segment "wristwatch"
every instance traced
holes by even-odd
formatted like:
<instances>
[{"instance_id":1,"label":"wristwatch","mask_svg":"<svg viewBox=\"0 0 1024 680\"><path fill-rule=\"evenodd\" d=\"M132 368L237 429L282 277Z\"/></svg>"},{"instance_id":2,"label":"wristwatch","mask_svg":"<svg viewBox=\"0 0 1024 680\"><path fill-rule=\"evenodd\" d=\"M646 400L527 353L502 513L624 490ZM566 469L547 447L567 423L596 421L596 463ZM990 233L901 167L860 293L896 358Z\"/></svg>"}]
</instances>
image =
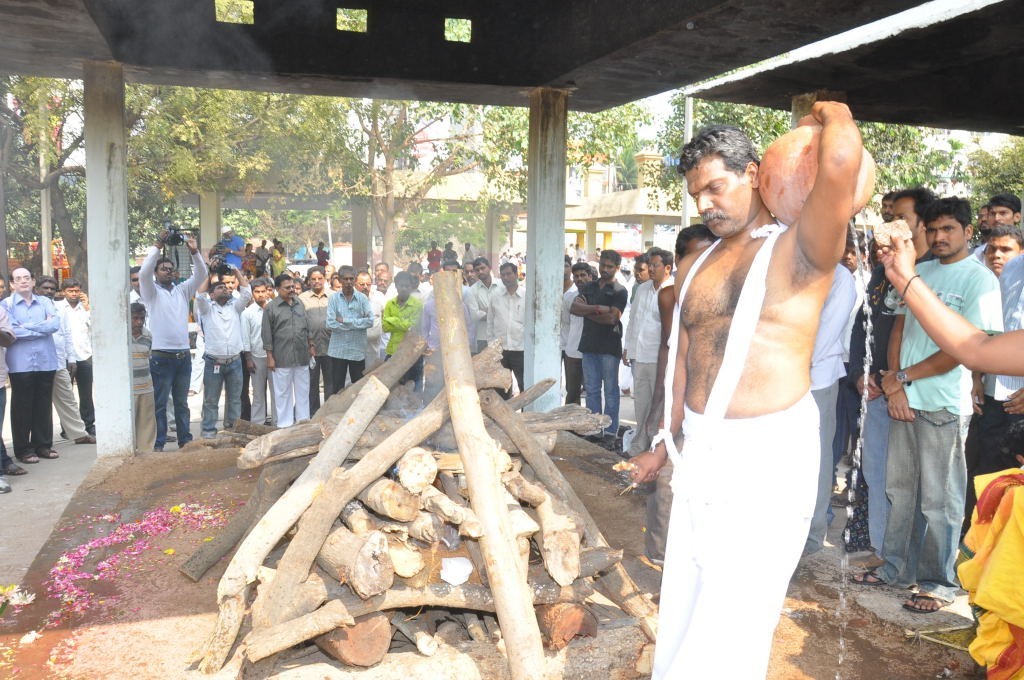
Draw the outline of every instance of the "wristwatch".
<instances>
[{"instance_id":1,"label":"wristwatch","mask_svg":"<svg viewBox=\"0 0 1024 680\"><path fill-rule=\"evenodd\" d=\"M895 374L896 381L905 387L910 385L913 383L908 378L905 370L898 370Z\"/></svg>"}]
</instances>

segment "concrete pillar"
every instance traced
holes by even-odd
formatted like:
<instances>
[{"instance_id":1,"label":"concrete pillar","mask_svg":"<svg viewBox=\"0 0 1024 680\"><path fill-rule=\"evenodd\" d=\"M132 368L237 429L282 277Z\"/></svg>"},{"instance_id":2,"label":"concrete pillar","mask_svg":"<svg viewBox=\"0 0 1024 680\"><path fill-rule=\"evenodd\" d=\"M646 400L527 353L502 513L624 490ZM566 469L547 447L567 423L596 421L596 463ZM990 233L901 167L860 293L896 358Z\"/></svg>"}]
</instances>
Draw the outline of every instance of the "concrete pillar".
<instances>
[{"instance_id":1,"label":"concrete pillar","mask_svg":"<svg viewBox=\"0 0 1024 680\"><path fill-rule=\"evenodd\" d=\"M485 241L483 254L496 270L498 264L499 249L498 236L498 228L500 213L496 205L492 204L488 206L485 219Z\"/></svg>"},{"instance_id":2,"label":"concrete pillar","mask_svg":"<svg viewBox=\"0 0 1024 680\"><path fill-rule=\"evenodd\" d=\"M128 311L129 274L126 144L123 69L117 62L86 62L84 66L84 124L86 160L88 168L86 182L88 251L87 261L92 299L92 344L96 351L93 359L98 456L130 456L134 449L134 430L131 359L129 348L130 321Z\"/></svg>"},{"instance_id":3,"label":"concrete pillar","mask_svg":"<svg viewBox=\"0 0 1024 680\"><path fill-rule=\"evenodd\" d=\"M644 216L641 221L642 235L642 245L641 250L645 252L654 245L654 234L655 218L652 216Z\"/></svg>"},{"instance_id":4,"label":"concrete pillar","mask_svg":"<svg viewBox=\"0 0 1024 680\"><path fill-rule=\"evenodd\" d=\"M567 110L568 93L563 90L539 88L530 91L528 167L528 221L527 254L528 267L525 336L525 380L529 386L548 377L560 385L561 369L559 352L551 350L558 347L562 291L565 209ZM531 410L547 411L560 405L560 388L553 388L532 404Z\"/></svg>"},{"instance_id":5,"label":"concrete pillar","mask_svg":"<svg viewBox=\"0 0 1024 680\"><path fill-rule=\"evenodd\" d=\"M221 206L219 194L215 191L203 191L199 193L200 225L199 246L201 251L206 252L220 240L221 218Z\"/></svg>"},{"instance_id":6,"label":"concrete pillar","mask_svg":"<svg viewBox=\"0 0 1024 680\"><path fill-rule=\"evenodd\" d=\"M584 249L588 257L594 254L597 248L597 220L588 220L586 223L586 229L584 243Z\"/></svg>"},{"instance_id":7,"label":"concrete pillar","mask_svg":"<svg viewBox=\"0 0 1024 680\"><path fill-rule=\"evenodd\" d=\"M584 183L583 192L583 197L595 197L605 193L605 179L607 172L606 166L601 165L590 166L587 170Z\"/></svg>"},{"instance_id":8,"label":"concrete pillar","mask_svg":"<svg viewBox=\"0 0 1024 680\"><path fill-rule=\"evenodd\" d=\"M689 96L684 96L684 144L689 142L692 138L693 134L693 98ZM693 215L696 214L695 205L687 192L684 190L682 196L682 205L680 230L691 225Z\"/></svg>"},{"instance_id":9,"label":"concrete pillar","mask_svg":"<svg viewBox=\"0 0 1024 680\"><path fill-rule=\"evenodd\" d=\"M797 127L800 119L809 114L814 103L818 101L833 101L846 102L846 92L824 90L817 91L793 96L791 100L791 127Z\"/></svg>"},{"instance_id":10,"label":"concrete pillar","mask_svg":"<svg viewBox=\"0 0 1024 680\"><path fill-rule=\"evenodd\" d=\"M371 236L369 222L369 207L365 201L354 198L350 203L350 210L352 230L352 265L358 269L370 263L371 249Z\"/></svg>"}]
</instances>

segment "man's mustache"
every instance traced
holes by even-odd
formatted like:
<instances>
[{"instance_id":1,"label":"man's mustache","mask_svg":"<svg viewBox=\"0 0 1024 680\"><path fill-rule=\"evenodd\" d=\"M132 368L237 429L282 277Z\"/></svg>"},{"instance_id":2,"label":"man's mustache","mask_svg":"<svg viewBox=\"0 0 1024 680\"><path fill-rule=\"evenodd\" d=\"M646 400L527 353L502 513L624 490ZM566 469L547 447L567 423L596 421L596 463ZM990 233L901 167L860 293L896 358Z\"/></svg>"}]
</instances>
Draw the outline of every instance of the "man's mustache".
<instances>
[{"instance_id":1,"label":"man's mustache","mask_svg":"<svg viewBox=\"0 0 1024 680\"><path fill-rule=\"evenodd\" d=\"M702 213L701 214L702 221L706 223L713 220L725 220L729 218L724 212L718 211L709 210Z\"/></svg>"}]
</instances>

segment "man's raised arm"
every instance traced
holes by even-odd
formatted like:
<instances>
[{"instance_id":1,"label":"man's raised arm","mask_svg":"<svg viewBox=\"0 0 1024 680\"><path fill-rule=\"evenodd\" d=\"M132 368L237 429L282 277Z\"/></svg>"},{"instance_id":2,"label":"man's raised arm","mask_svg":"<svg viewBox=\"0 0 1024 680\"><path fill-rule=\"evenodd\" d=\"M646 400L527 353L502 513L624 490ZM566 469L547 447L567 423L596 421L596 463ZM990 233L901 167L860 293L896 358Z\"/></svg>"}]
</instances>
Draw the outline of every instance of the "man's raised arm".
<instances>
[{"instance_id":1,"label":"man's raised arm","mask_svg":"<svg viewBox=\"0 0 1024 680\"><path fill-rule=\"evenodd\" d=\"M863 146L860 134L847 105L835 102L818 102L813 105L810 115L801 120L801 124L821 124L822 128L818 152L818 168L814 183L795 226L798 247L808 263L821 272L831 272L843 254L848 224L853 212L857 181L862 159Z\"/></svg>"}]
</instances>

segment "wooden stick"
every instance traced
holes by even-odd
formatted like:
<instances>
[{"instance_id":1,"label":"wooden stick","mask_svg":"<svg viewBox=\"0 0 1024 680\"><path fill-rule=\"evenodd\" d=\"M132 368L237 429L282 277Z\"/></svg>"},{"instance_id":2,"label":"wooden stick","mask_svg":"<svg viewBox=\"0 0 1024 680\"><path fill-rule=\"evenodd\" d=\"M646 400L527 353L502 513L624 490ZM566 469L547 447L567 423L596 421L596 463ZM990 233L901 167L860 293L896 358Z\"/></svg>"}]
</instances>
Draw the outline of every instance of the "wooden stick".
<instances>
[{"instance_id":1,"label":"wooden stick","mask_svg":"<svg viewBox=\"0 0 1024 680\"><path fill-rule=\"evenodd\" d=\"M520 473L511 471L502 474L502 480L513 496L528 503L536 509L537 518L541 528L539 545L545 566L556 582L562 585L568 585L578 577L580 572L580 543L582 535L574 516L566 504L561 499L551 496L542 485L527 481Z\"/></svg>"},{"instance_id":2,"label":"wooden stick","mask_svg":"<svg viewBox=\"0 0 1024 680\"><path fill-rule=\"evenodd\" d=\"M347 665L362 667L370 667L380 662L388 651L391 642L392 634L389 618L384 613L374 613L356 620L353 626L341 627L314 638L314 643L323 652Z\"/></svg>"},{"instance_id":3,"label":"wooden stick","mask_svg":"<svg viewBox=\"0 0 1024 680\"><path fill-rule=\"evenodd\" d=\"M257 661L324 633L340 625L352 625L352 616L359 617L378 611L422 607L439 607L494 612L496 607L494 598L490 590L484 586L469 584L454 586L445 583L432 585L421 589L396 586L381 594L367 600L361 600L339 585L326 582L327 591L331 599L320 609L293 620L250 632L245 639L247 659ZM568 588L552 587L530 588L527 592L531 609L530 617L536 624L536 618L532 611L532 605L553 604L560 602L581 602L593 592L592 587L582 580Z\"/></svg>"},{"instance_id":4,"label":"wooden stick","mask_svg":"<svg viewBox=\"0 0 1024 680\"><path fill-rule=\"evenodd\" d=\"M565 648L575 636L595 637L597 633L598 624L595 616L584 605L577 603L558 603L558 604L538 606L536 611L541 631L547 643L548 648L556 651Z\"/></svg>"},{"instance_id":5,"label":"wooden stick","mask_svg":"<svg viewBox=\"0 0 1024 680\"><path fill-rule=\"evenodd\" d=\"M245 638L246 656L250 661L258 661L278 652L326 633L340 626L350 626L354 624L354 620L340 599L332 599L315 611L274 627L252 632Z\"/></svg>"},{"instance_id":6,"label":"wooden stick","mask_svg":"<svg viewBox=\"0 0 1024 680\"><path fill-rule=\"evenodd\" d=\"M387 398L387 387L372 378L361 392L360 398L346 418L349 426L336 429L329 440L300 476L264 516L244 540L232 559L218 585L218 601L221 609L215 634L211 637L199 669L205 673L214 673L222 667L241 627L241 616L248 591L263 560L275 545L303 514L323 487L324 482L345 458L363 429ZM322 544L322 540L315 547L300 577L291 579L288 584L296 583L305 578L316 554ZM284 590L271 583L270 592ZM287 552L281 563L287 569Z\"/></svg>"},{"instance_id":7,"label":"wooden stick","mask_svg":"<svg viewBox=\"0 0 1024 680\"><path fill-rule=\"evenodd\" d=\"M544 394L557 382L553 379L547 378L531 386L508 400L506 403L509 408L514 411L520 410L524 408Z\"/></svg>"},{"instance_id":8,"label":"wooden stick","mask_svg":"<svg viewBox=\"0 0 1024 680\"><path fill-rule=\"evenodd\" d=\"M482 407L517 443L523 456L549 491L561 497L577 515L582 523L585 544L590 547L609 547L595 521L568 482L551 459L536 445L521 419L508 406L495 391L490 390L479 393ZM653 642L657 636L657 609L649 599L643 595L621 564L616 564L599 581L607 595L626 612L640 620L649 639Z\"/></svg>"},{"instance_id":9,"label":"wooden stick","mask_svg":"<svg viewBox=\"0 0 1024 680\"><path fill-rule=\"evenodd\" d=\"M349 586L360 598L365 598L381 593L392 585L395 573L390 557L387 538L381 531L373 531L361 536L354 533L344 526L338 526L329 534L316 558L316 563L330 575Z\"/></svg>"},{"instance_id":10,"label":"wooden stick","mask_svg":"<svg viewBox=\"0 0 1024 680\"><path fill-rule=\"evenodd\" d=\"M350 470L335 467L322 491L303 515L296 534L290 543L282 564L289 560L290 582L297 583L304 577L337 518L348 502L366 487L386 473L403 454L439 428L448 414L448 403L443 394L438 396L416 416L395 432L383 443L368 453ZM500 366L500 345L487 348L474 357L474 371L487 384L506 384L511 378L511 372ZM296 610L286 597L277 597L273 600L261 596L253 606L253 618L259 622L284 621L304 613ZM343 431L349 428L338 428L335 432Z\"/></svg>"},{"instance_id":11,"label":"wooden stick","mask_svg":"<svg viewBox=\"0 0 1024 680\"><path fill-rule=\"evenodd\" d=\"M544 653L539 629L530 602L525 573L518 568L518 551L495 462L499 455L496 443L488 436L484 425L470 355L458 277L454 272L442 272L434 276L434 293L439 324L447 393L455 432L466 473L471 504L484 529L481 545L498 616L508 647L509 664L513 680L534 680L545 676Z\"/></svg>"},{"instance_id":12,"label":"wooden stick","mask_svg":"<svg viewBox=\"0 0 1024 680\"><path fill-rule=\"evenodd\" d=\"M416 645L417 650L425 656L433 656L438 651L439 645L434 636L428 633L423 620L412 618L408 618L401 612L396 612L391 619L391 624L412 642Z\"/></svg>"}]
</instances>

